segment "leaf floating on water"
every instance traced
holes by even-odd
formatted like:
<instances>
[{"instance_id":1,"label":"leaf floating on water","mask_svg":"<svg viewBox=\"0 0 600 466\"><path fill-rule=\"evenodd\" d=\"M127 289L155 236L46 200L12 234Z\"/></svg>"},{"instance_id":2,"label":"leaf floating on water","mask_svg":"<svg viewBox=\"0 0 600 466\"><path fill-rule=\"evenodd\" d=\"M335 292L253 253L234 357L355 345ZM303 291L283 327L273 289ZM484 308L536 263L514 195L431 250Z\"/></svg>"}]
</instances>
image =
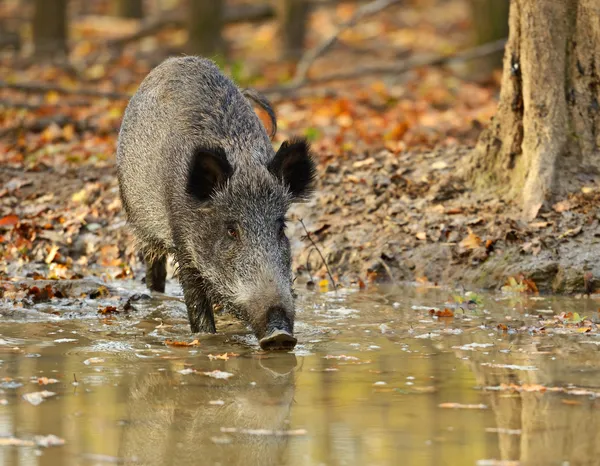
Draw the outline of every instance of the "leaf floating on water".
<instances>
[{"instance_id":1,"label":"leaf floating on water","mask_svg":"<svg viewBox=\"0 0 600 466\"><path fill-rule=\"evenodd\" d=\"M36 446L34 442L30 440L25 440L13 437L0 437L0 446L20 446L31 447Z\"/></svg>"},{"instance_id":2,"label":"leaf floating on water","mask_svg":"<svg viewBox=\"0 0 600 466\"><path fill-rule=\"evenodd\" d=\"M83 362L85 365L98 364L104 363L106 361L102 358L94 357L88 359Z\"/></svg>"},{"instance_id":3,"label":"leaf floating on water","mask_svg":"<svg viewBox=\"0 0 600 466\"><path fill-rule=\"evenodd\" d=\"M220 430L223 433L237 433L249 435L264 436L303 436L307 434L307 430L303 429L287 430L256 429L239 429L234 427L230 428L221 427Z\"/></svg>"},{"instance_id":4,"label":"leaf floating on water","mask_svg":"<svg viewBox=\"0 0 600 466\"><path fill-rule=\"evenodd\" d=\"M325 357L324 355L324 359L331 359L347 361L359 361L359 358L353 356L341 355L326 355Z\"/></svg>"},{"instance_id":5,"label":"leaf floating on water","mask_svg":"<svg viewBox=\"0 0 600 466\"><path fill-rule=\"evenodd\" d=\"M56 395L57 393L44 390L44 391L35 392L24 394L23 398L31 404L36 406L42 403L45 399Z\"/></svg>"},{"instance_id":6,"label":"leaf floating on water","mask_svg":"<svg viewBox=\"0 0 600 466\"><path fill-rule=\"evenodd\" d=\"M217 370L213 370L215 371L207 372L203 372L204 375L217 379L225 379L225 380L233 376L234 374L228 372Z\"/></svg>"},{"instance_id":7,"label":"leaf floating on water","mask_svg":"<svg viewBox=\"0 0 600 466\"><path fill-rule=\"evenodd\" d=\"M492 433L496 433L512 435L521 435L522 432L521 429L517 429L497 428L485 428L485 432Z\"/></svg>"},{"instance_id":8,"label":"leaf floating on water","mask_svg":"<svg viewBox=\"0 0 600 466\"><path fill-rule=\"evenodd\" d=\"M178 373L185 375L190 375L188 374L196 373L196 370L192 368L187 368L185 369L179 370Z\"/></svg>"},{"instance_id":9,"label":"leaf floating on water","mask_svg":"<svg viewBox=\"0 0 600 466\"><path fill-rule=\"evenodd\" d=\"M211 361L214 360L224 360L226 361L230 359L228 358L240 356L239 355L239 354L231 352L232 353L226 353L214 355L209 353L208 357Z\"/></svg>"},{"instance_id":10,"label":"leaf floating on water","mask_svg":"<svg viewBox=\"0 0 600 466\"><path fill-rule=\"evenodd\" d=\"M209 403L209 405L220 406L224 405L226 403L222 400L210 400Z\"/></svg>"},{"instance_id":11,"label":"leaf floating on water","mask_svg":"<svg viewBox=\"0 0 600 466\"><path fill-rule=\"evenodd\" d=\"M58 380L56 379L44 377L40 377L39 379L38 377L37 383L40 385L46 385L51 384L58 383Z\"/></svg>"},{"instance_id":12,"label":"leaf floating on water","mask_svg":"<svg viewBox=\"0 0 600 466\"><path fill-rule=\"evenodd\" d=\"M495 368L502 368L514 370L531 371L537 371L538 369L537 367L533 366L518 365L510 364L505 364L485 363L481 363L482 366L485 366Z\"/></svg>"},{"instance_id":13,"label":"leaf floating on water","mask_svg":"<svg viewBox=\"0 0 600 466\"><path fill-rule=\"evenodd\" d=\"M188 342L171 340L168 339L164 341L165 345L169 346L178 347L193 347L201 345L198 339L193 340L192 342Z\"/></svg>"},{"instance_id":14,"label":"leaf floating on water","mask_svg":"<svg viewBox=\"0 0 600 466\"><path fill-rule=\"evenodd\" d=\"M488 407L487 405L483 404L465 404L448 402L446 403L442 403L437 406L440 408L461 409L487 409Z\"/></svg>"},{"instance_id":15,"label":"leaf floating on water","mask_svg":"<svg viewBox=\"0 0 600 466\"><path fill-rule=\"evenodd\" d=\"M477 348L487 348L492 347L495 345L492 343L482 343L472 342L474 343L467 344L460 346L453 346L452 349L459 349L465 351L474 351L476 347Z\"/></svg>"},{"instance_id":16,"label":"leaf floating on water","mask_svg":"<svg viewBox=\"0 0 600 466\"><path fill-rule=\"evenodd\" d=\"M444 310L436 310L432 309L428 312L432 315L439 318L449 318L454 317L454 312L447 308L442 309Z\"/></svg>"},{"instance_id":17,"label":"leaf floating on water","mask_svg":"<svg viewBox=\"0 0 600 466\"><path fill-rule=\"evenodd\" d=\"M36 445L42 447L61 446L65 444L65 440L57 436L51 434L46 436L36 436L35 439Z\"/></svg>"}]
</instances>

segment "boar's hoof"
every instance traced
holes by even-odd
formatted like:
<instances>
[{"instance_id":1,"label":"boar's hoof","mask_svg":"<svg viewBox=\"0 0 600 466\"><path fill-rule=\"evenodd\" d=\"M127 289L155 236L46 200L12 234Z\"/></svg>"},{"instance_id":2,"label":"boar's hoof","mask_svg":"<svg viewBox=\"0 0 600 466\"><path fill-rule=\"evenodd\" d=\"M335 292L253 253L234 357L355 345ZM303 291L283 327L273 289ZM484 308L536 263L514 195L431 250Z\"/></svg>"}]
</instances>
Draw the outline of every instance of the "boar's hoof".
<instances>
[{"instance_id":1,"label":"boar's hoof","mask_svg":"<svg viewBox=\"0 0 600 466\"><path fill-rule=\"evenodd\" d=\"M297 342L297 339L291 335L291 334L284 330L277 329L275 330L267 336L261 339L259 343L261 348L264 350L290 350L294 348Z\"/></svg>"}]
</instances>

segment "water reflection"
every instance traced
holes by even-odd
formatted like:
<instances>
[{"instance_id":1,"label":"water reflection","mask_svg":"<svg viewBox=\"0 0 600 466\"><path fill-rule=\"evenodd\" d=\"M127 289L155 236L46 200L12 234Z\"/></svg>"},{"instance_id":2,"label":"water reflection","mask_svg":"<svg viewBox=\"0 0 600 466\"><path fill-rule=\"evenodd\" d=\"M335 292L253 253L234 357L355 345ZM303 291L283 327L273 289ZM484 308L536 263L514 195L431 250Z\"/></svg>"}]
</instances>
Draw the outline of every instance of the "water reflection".
<instances>
[{"instance_id":1,"label":"water reflection","mask_svg":"<svg viewBox=\"0 0 600 466\"><path fill-rule=\"evenodd\" d=\"M256 465L266 466L284 463L289 437L262 432L251 435L240 433L222 433L220 429L285 431L289 430L288 420L294 396L296 358L292 355L276 355L229 362L227 370L237 374L228 381L213 380L207 377L183 375L171 372L154 372L139 374L133 384L127 404L127 418L119 456L125 458L136 458L141 464L154 465L204 464ZM184 377L186 385L180 385Z\"/></svg>"},{"instance_id":2,"label":"water reflection","mask_svg":"<svg viewBox=\"0 0 600 466\"><path fill-rule=\"evenodd\" d=\"M138 312L110 321L95 317L97 306L90 307L88 318L40 322L0 322L0 412L0 435L26 439L51 433L65 439L65 446L48 448L0 446L0 465L56 466L118 464L167 465L413 465L417 466L510 464L531 465L596 465L600 447L596 437L600 421L600 338L593 334L553 334L530 331L539 323L539 314L567 310L595 309L594 304L563 300L495 300L489 296L482 307L457 313L453 319L434 319L428 311L430 307L443 306L449 294L440 290L425 291L408 288L379 294L301 295L298 332L300 343L296 354L262 354L251 340L239 339L240 327L222 325L225 330L219 336L202 337L198 348L174 348L163 345L164 338L186 339L185 315L178 321L179 301L169 300L168 313L161 311L162 303L150 302L138 305ZM43 389L57 393L37 406L30 405L21 395ZM228 379L214 379L202 373L218 370L234 374ZM445 409L444 403L479 406L485 409ZM226 360L210 360L209 354L237 353ZM57 378L59 383L42 386L38 377ZM501 322L508 323L513 331L497 330ZM143 305L153 309L150 319Z\"/></svg>"}]
</instances>

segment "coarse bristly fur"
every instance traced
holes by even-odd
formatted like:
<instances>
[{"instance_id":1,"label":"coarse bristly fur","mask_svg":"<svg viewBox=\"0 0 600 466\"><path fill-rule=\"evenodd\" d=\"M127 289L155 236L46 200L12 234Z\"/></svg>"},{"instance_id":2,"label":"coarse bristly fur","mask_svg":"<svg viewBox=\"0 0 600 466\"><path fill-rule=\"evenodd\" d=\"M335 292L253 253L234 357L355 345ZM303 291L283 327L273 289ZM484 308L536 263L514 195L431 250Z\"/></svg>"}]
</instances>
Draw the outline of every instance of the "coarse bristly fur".
<instances>
[{"instance_id":1,"label":"coarse bristly fur","mask_svg":"<svg viewBox=\"0 0 600 466\"><path fill-rule=\"evenodd\" d=\"M192 56L167 59L146 77L126 108L117 146L117 170L122 201L128 220L146 258L147 284L152 290L164 292L166 255L171 253L175 256L192 331L215 331L212 304L222 304L249 324L259 339L275 327L283 327L292 334L294 318L290 245L285 233L285 215L291 203L307 199L313 190L315 167L308 144L302 140L285 141L276 154L263 126L246 97L210 60ZM267 100L255 92L244 93L265 108L272 119L272 127L276 128L275 116Z\"/></svg>"}]
</instances>

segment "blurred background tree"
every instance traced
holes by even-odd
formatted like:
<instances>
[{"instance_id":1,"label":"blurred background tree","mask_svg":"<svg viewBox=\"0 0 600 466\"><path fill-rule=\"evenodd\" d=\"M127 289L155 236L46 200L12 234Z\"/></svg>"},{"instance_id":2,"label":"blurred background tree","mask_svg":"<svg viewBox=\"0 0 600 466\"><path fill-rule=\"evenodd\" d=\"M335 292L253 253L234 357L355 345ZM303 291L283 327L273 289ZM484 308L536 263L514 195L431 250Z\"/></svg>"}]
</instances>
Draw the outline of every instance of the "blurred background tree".
<instances>
[{"instance_id":1,"label":"blurred background tree","mask_svg":"<svg viewBox=\"0 0 600 466\"><path fill-rule=\"evenodd\" d=\"M112 4L113 13L117 16L125 18L132 18L139 19L143 18L144 9L143 0L113 0Z\"/></svg>"},{"instance_id":2,"label":"blurred background tree","mask_svg":"<svg viewBox=\"0 0 600 466\"><path fill-rule=\"evenodd\" d=\"M48 58L65 57L68 51L67 46L68 25L67 24L67 0L35 0L34 4L33 29L34 52L36 57L41 58Z\"/></svg>"},{"instance_id":3,"label":"blurred background tree","mask_svg":"<svg viewBox=\"0 0 600 466\"><path fill-rule=\"evenodd\" d=\"M190 0L188 7L188 36L187 53L192 54L213 57L224 53L224 40L222 36L223 18L225 3L221 0Z\"/></svg>"},{"instance_id":4,"label":"blurred background tree","mask_svg":"<svg viewBox=\"0 0 600 466\"><path fill-rule=\"evenodd\" d=\"M472 19L473 36L475 45L482 45L508 36L508 23L510 0L469 0ZM476 63L472 64L469 71L475 75L484 76L489 75L490 72L502 66L503 51L501 50L484 57Z\"/></svg>"}]
</instances>

